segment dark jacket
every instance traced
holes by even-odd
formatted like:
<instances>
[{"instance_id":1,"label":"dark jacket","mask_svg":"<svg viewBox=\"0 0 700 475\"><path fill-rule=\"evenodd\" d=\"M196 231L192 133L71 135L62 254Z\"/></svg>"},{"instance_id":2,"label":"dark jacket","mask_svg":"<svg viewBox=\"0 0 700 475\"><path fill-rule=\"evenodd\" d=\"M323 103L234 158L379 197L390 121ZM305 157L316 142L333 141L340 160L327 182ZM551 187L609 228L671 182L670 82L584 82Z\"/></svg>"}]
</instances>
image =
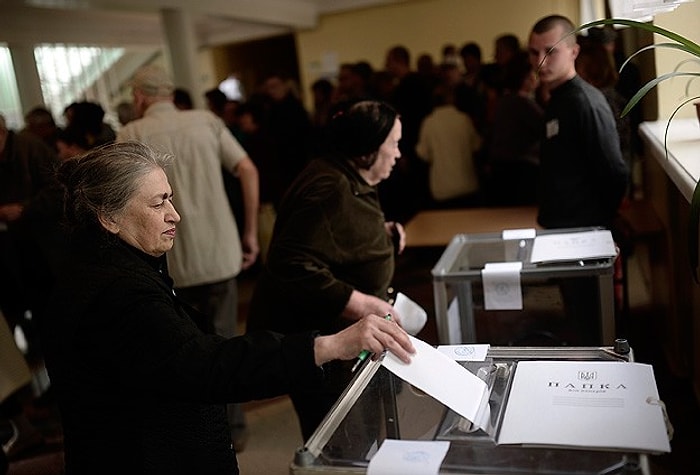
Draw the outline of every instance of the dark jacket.
<instances>
[{"instance_id":1,"label":"dark jacket","mask_svg":"<svg viewBox=\"0 0 700 475\"><path fill-rule=\"evenodd\" d=\"M33 210L47 205L51 207L51 196L45 197L47 190L51 188L54 171L58 160L54 152L41 140L29 133L17 133L9 130L4 150L0 151L0 205L19 203L24 206L23 215L17 220L0 224L0 303L8 320L17 324L28 307L35 317L41 318L46 291L53 279L50 269L51 258L60 254L61 244L60 235L51 217L41 215L39 220ZM7 231L2 230L7 226Z\"/></svg>"},{"instance_id":2,"label":"dark jacket","mask_svg":"<svg viewBox=\"0 0 700 475\"><path fill-rule=\"evenodd\" d=\"M554 89L545 112L545 135L541 147L539 224L547 228L598 226L610 227L626 190L629 178L629 170L622 157L618 133L611 109L602 93L576 75L573 79Z\"/></svg>"},{"instance_id":3,"label":"dark jacket","mask_svg":"<svg viewBox=\"0 0 700 475\"><path fill-rule=\"evenodd\" d=\"M14 203L18 202L26 205L30 203L43 188L51 183L52 176L58 159L54 151L38 138L28 134L19 134L9 130L4 151L0 151L0 204Z\"/></svg>"},{"instance_id":4,"label":"dark jacket","mask_svg":"<svg viewBox=\"0 0 700 475\"><path fill-rule=\"evenodd\" d=\"M314 364L312 333L287 338L264 332L227 340L215 335L204 334L196 325L196 313L175 297L163 258L153 258L121 242L98 241L97 245L86 240L78 243L69 267L61 278L52 301L52 318L45 323L46 361L62 417L67 474L237 474L238 470L223 404L280 395L299 385L315 383L323 374Z\"/></svg>"},{"instance_id":5,"label":"dark jacket","mask_svg":"<svg viewBox=\"0 0 700 475\"><path fill-rule=\"evenodd\" d=\"M294 183L285 197L278 212L268 257L255 289L247 322L248 329L268 329L286 333L315 328L325 334L333 333L348 325L340 316L349 299L353 289L382 298L387 298L387 289L393 276L394 267L393 246L384 226L385 219L379 204L376 187L368 185L348 162L341 159L334 160L316 159L309 164Z\"/></svg>"}]
</instances>

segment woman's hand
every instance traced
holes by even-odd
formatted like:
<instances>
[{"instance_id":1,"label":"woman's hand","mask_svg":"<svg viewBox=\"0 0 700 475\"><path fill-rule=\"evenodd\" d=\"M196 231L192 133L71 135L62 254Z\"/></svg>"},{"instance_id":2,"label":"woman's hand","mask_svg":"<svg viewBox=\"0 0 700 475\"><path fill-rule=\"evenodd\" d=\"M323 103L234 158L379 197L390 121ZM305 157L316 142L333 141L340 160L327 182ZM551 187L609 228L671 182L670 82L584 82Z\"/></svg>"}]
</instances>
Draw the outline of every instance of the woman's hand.
<instances>
[{"instance_id":1,"label":"woman's hand","mask_svg":"<svg viewBox=\"0 0 700 475\"><path fill-rule=\"evenodd\" d=\"M402 224L398 222L385 222L385 227L387 234L391 237L395 247L398 254L402 253L405 247L406 243L406 235L405 230Z\"/></svg>"},{"instance_id":2,"label":"woman's hand","mask_svg":"<svg viewBox=\"0 0 700 475\"><path fill-rule=\"evenodd\" d=\"M393 320L388 320L383 316L371 314L363 318L351 326L335 334L317 337L314 343L315 361L318 366L332 360L351 360L357 358L361 350L367 350L379 356L384 350L390 351L406 363L410 363L410 355L416 353L407 333Z\"/></svg>"},{"instance_id":3,"label":"woman's hand","mask_svg":"<svg viewBox=\"0 0 700 475\"><path fill-rule=\"evenodd\" d=\"M342 317L351 320L359 320L364 317L371 314L386 316L390 314L396 323L401 324L401 315L395 310L391 304L375 296L362 293L354 289L342 313Z\"/></svg>"},{"instance_id":4,"label":"woman's hand","mask_svg":"<svg viewBox=\"0 0 700 475\"><path fill-rule=\"evenodd\" d=\"M0 205L0 222L12 222L18 220L21 216L23 212L24 208L22 204L18 203L8 203L10 204Z\"/></svg>"}]
</instances>

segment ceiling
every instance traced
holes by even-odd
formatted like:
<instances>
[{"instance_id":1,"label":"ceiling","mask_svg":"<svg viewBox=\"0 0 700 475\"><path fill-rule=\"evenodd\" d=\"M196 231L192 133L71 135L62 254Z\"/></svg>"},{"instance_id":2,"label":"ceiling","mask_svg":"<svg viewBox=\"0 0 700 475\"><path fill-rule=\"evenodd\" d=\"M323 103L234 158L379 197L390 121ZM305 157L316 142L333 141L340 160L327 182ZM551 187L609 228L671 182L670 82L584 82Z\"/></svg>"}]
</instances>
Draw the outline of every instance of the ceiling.
<instances>
[{"instance_id":1,"label":"ceiling","mask_svg":"<svg viewBox=\"0 0 700 475\"><path fill-rule=\"evenodd\" d=\"M397 3L408 0L52 0L0 0L0 42L25 44L58 43L104 46L139 47L151 48L164 43L159 12L166 9L182 10L191 13L199 46L214 46L315 28L321 15L386 4Z\"/></svg>"}]
</instances>

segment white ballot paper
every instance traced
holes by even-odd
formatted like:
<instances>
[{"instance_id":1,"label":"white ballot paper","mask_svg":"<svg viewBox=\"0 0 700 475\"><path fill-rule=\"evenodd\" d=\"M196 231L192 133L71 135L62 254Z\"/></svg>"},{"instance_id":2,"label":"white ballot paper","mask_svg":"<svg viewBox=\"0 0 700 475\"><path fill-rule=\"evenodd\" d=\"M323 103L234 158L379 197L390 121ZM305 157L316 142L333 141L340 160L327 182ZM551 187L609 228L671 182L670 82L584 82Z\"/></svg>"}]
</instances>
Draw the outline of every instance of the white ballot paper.
<instances>
[{"instance_id":1,"label":"white ballot paper","mask_svg":"<svg viewBox=\"0 0 700 475\"><path fill-rule=\"evenodd\" d=\"M367 475L426 475L437 474L451 443L447 441L421 441L407 440L385 439L380 448L370 461L367 470Z\"/></svg>"},{"instance_id":2,"label":"white ballot paper","mask_svg":"<svg viewBox=\"0 0 700 475\"><path fill-rule=\"evenodd\" d=\"M616 256L617 252L611 232L607 230L595 230L579 232L549 234L536 236L533 243L530 261L534 263L564 261L572 261Z\"/></svg>"},{"instance_id":3,"label":"white ballot paper","mask_svg":"<svg viewBox=\"0 0 700 475\"><path fill-rule=\"evenodd\" d=\"M401 316L401 326L405 331L414 336L422 330L427 320L427 312L419 305L402 293L398 292L393 306Z\"/></svg>"},{"instance_id":4,"label":"white ballot paper","mask_svg":"<svg viewBox=\"0 0 700 475\"><path fill-rule=\"evenodd\" d=\"M622 362L596 361L522 361L517 364L514 378L497 444L549 445L658 453L671 451L652 367L646 364Z\"/></svg>"},{"instance_id":5,"label":"white ballot paper","mask_svg":"<svg viewBox=\"0 0 700 475\"><path fill-rule=\"evenodd\" d=\"M499 262L495 263L486 263L481 272L484 297L484 310L521 310L523 307L523 302L520 275L522 267L522 262Z\"/></svg>"},{"instance_id":6,"label":"white ballot paper","mask_svg":"<svg viewBox=\"0 0 700 475\"><path fill-rule=\"evenodd\" d=\"M423 391L482 429L486 430L490 419L490 409L488 404L489 392L486 383L454 360L421 340L411 337L412 342L416 350L409 364L403 362L388 351L381 364L400 378Z\"/></svg>"}]
</instances>

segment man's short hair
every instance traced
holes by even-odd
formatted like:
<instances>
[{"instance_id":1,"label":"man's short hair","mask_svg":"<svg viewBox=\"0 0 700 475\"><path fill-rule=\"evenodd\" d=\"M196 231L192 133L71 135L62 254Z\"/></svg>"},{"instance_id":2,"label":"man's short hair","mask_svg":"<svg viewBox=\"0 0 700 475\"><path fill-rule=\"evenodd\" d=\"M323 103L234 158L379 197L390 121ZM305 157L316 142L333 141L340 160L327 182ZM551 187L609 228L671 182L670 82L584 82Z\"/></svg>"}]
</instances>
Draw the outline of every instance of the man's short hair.
<instances>
[{"instance_id":1,"label":"man's short hair","mask_svg":"<svg viewBox=\"0 0 700 475\"><path fill-rule=\"evenodd\" d=\"M575 29L574 25L567 17L560 15L551 15L540 19L532 28L532 33L539 34L545 33L559 26L561 26L563 34L566 38L566 43L571 44L576 42L576 36L571 34Z\"/></svg>"}]
</instances>

